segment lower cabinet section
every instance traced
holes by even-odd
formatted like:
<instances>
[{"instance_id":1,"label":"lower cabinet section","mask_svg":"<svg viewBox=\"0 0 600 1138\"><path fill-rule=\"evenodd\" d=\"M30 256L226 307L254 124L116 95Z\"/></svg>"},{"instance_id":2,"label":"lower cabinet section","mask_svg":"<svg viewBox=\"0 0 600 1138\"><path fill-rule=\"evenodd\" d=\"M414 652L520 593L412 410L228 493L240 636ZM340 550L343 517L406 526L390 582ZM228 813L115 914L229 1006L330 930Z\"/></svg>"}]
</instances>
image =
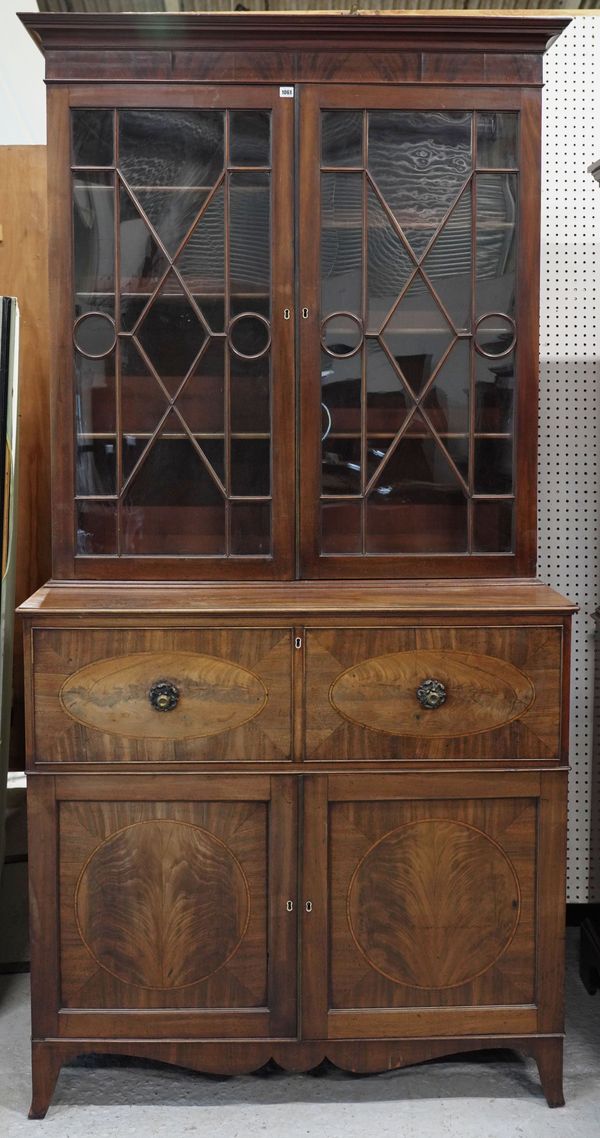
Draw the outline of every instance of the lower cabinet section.
<instances>
[{"instance_id":1,"label":"lower cabinet section","mask_svg":"<svg viewBox=\"0 0 600 1138\"><path fill-rule=\"evenodd\" d=\"M126 1051L224 1072L257 1067L271 1055L293 1069L311 1067L326 1054L351 1069L382 1069L458 1050L512 1043L534 1053L552 1045L552 1097L559 1100L564 916L565 770L548 772L280 774L34 775L30 780L34 1066L34 1115L44 1114L60 1062L81 1050Z\"/></svg>"}]
</instances>

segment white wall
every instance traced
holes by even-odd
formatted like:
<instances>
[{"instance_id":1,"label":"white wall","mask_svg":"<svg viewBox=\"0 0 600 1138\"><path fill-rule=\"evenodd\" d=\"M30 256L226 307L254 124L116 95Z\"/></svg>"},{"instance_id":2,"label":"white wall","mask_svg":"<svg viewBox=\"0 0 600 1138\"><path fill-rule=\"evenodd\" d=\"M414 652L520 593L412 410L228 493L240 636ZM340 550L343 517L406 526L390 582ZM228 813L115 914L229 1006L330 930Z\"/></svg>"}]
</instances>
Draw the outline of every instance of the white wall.
<instances>
[{"instance_id":1,"label":"white wall","mask_svg":"<svg viewBox=\"0 0 600 1138\"><path fill-rule=\"evenodd\" d=\"M45 88L43 83L44 69L43 57L16 15L17 11L37 11L37 3L33 0L0 0L0 145L46 144Z\"/></svg>"}]
</instances>

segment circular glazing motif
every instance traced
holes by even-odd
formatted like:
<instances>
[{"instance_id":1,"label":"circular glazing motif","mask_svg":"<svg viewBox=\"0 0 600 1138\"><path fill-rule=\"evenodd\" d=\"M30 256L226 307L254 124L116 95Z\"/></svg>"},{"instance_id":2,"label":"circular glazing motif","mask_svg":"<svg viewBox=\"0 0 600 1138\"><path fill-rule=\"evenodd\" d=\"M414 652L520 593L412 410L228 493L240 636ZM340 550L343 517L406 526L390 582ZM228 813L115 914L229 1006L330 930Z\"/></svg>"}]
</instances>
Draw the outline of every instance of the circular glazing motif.
<instances>
[{"instance_id":1,"label":"circular glazing motif","mask_svg":"<svg viewBox=\"0 0 600 1138\"><path fill-rule=\"evenodd\" d=\"M97 312L83 314L75 323L73 333L73 339L75 346L80 353L90 358L101 358L107 355L114 349L117 337L115 325L113 319L105 313Z\"/></svg>"},{"instance_id":2,"label":"circular glazing motif","mask_svg":"<svg viewBox=\"0 0 600 1138\"><path fill-rule=\"evenodd\" d=\"M359 318L349 313L337 312L330 315L322 322L321 331L321 342L324 349L329 355L338 358L346 358L355 354L361 347L363 340L363 333L362 324Z\"/></svg>"},{"instance_id":3,"label":"circular glazing motif","mask_svg":"<svg viewBox=\"0 0 600 1138\"><path fill-rule=\"evenodd\" d=\"M498 358L507 355L514 347L516 340L516 330L514 321L510 317L500 313L489 313L480 318L475 328L474 341L476 349L481 355L491 358Z\"/></svg>"},{"instance_id":4,"label":"circular glazing motif","mask_svg":"<svg viewBox=\"0 0 600 1138\"><path fill-rule=\"evenodd\" d=\"M271 338L270 325L266 318L259 314L250 312L246 312L235 316L231 321L229 327L229 343L231 348L238 357L246 359L256 359L262 357L270 347Z\"/></svg>"},{"instance_id":5,"label":"circular glazing motif","mask_svg":"<svg viewBox=\"0 0 600 1138\"><path fill-rule=\"evenodd\" d=\"M347 918L356 946L373 969L395 982L418 988L436 989L454 987L467 983L493 966L510 945L518 925L520 909L520 890L513 866L498 844L483 832L467 824L443 819L429 819L407 824L388 833L370 848L355 869L347 895Z\"/></svg>"},{"instance_id":6,"label":"circular glazing motif","mask_svg":"<svg viewBox=\"0 0 600 1138\"><path fill-rule=\"evenodd\" d=\"M200 982L217 971L235 954L246 932L250 911L248 882L236 856L218 837L197 826L177 821L157 819L135 823L109 836L92 852L81 873L75 891L76 920L80 935L95 963L124 983L150 989L178 989Z\"/></svg>"}]
</instances>

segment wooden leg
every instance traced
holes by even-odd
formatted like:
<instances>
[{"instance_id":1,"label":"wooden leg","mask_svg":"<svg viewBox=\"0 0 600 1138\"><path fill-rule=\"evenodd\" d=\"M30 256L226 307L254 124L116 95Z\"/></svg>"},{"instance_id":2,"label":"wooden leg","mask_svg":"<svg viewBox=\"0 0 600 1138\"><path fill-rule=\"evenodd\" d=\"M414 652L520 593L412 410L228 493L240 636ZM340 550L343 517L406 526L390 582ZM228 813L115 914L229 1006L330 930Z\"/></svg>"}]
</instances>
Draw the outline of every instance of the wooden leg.
<instances>
[{"instance_id":1,"label":"wooden leg","mask_svg":"<svg viewBox=\"0 0 600 1138\"><path fill-rule=\"evenodd\" d=\"M29 1112L28 1119L44 1119L52 1098L62 1063L62 1055L59 1049L52 1045L38 1042L33 1042L32 1047L32 1100Z\"/></svg>"},{"instance_id":2,"label":"wooden leg","mask_svg":"<svg viewBox=\"0 0 600 1138\"><path fill-rule=\"evenodd\" d=\"M563 1038L554 1038L552 1039L540 1039L535 1042L532 1053L537 1063L542 1089L549 1107L557 1107L564 1106L563 1081Z\"/></svg>"}]
</instances>

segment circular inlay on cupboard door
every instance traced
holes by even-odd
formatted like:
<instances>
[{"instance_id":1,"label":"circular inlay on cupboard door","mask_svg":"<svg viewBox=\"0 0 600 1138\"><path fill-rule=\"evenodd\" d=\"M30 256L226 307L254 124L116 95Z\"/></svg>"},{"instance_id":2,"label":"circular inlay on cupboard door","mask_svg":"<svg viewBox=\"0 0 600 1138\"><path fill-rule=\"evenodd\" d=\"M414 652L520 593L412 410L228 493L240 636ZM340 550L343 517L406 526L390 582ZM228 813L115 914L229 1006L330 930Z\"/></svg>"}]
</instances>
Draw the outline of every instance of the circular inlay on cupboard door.
<instances>
[{"instance_id":1,"label":"circular inlay on cupboard door","mask_svg":"<svg viewBox=\"0 0 600 1138\"><path fill-rule=\"evenodd\" d=\"M201 982L222 967L236 952L246 932L251 910L248 881L235 854L219 838L198 826L164 818L134 823L108 837L93 851L80 874L75 893L76 918L80 936L97 964L124 983L151 989L177 989Z\"/></svg>"},{"instance_id":2,"label":"circular inlay on cupboard door","mask_svg":"<svg viewBox=\"0 0 600 1138\"><path fill-rule=\"evenodd\" d=\"M347 897L347 918L355 944L372 968L393 981L413 987L435 989L454 987L468 982L489 969L507 949L516 931L520 909L520 891L513 865L497 843L482 831L464 823L442 819L427 819L402 826L389 832L369 849L354 871Z\"/></svg>"}]
</instances>

